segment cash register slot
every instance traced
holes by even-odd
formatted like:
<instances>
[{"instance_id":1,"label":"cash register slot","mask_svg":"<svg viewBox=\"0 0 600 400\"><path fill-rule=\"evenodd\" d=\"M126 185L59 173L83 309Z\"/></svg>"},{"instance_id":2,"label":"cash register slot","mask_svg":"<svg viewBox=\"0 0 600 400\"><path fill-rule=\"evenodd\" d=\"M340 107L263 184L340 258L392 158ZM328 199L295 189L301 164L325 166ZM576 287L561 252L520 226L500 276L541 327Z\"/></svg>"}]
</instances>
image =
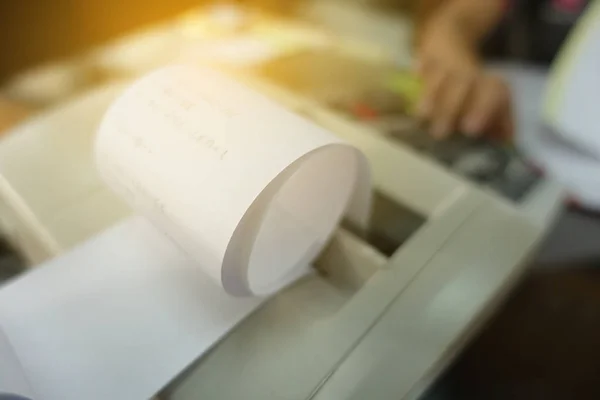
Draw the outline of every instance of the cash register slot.
<instances>
[{"instance_id":1,"label":"cash register slot","mask_svg":"<svg viewBox=\"0 0 600 400\"><path fill-rule=\"evenodd\" d=\"M375 191L373 195L373 203L370 224L366 230L357 227L348 221L343 222L340 229L334 236L328 247L324 250L314 265L332 281L345 288L354 290L359 288L371 275L388 262L388 258L424 224L425 218L393 200L379 191Z\"/></svg>"},{"instance_id":2,"label":"cash register slot","mask_svg":"<svg viewBox=\"0 0 600 400\"><path fill-rule=\"evenodd\" d=\"M359 229L348 221L344 221L342 225L345 229L351 232L386 257L391 257L399 247L415 233L425 223L425 218L406 207L393 200L389 197L378 191L374 191L372 201L372 209L369 227L365 230Z\"/></svg>"},{"instance_id":3,"label":"cash register slot","mask_svg":"<svg viewBox=\"0 0 600 400\"><path fill-rule=\"evenodd\" d=\"M387 263L387 258L379 252L352 233L343 229L341 229L336 232L328 245L314 262L314 266L321 275L327 278L327 281L342 292L347 293L352 293L361 288L365 282Z\"/></svg>"}]
</instances>

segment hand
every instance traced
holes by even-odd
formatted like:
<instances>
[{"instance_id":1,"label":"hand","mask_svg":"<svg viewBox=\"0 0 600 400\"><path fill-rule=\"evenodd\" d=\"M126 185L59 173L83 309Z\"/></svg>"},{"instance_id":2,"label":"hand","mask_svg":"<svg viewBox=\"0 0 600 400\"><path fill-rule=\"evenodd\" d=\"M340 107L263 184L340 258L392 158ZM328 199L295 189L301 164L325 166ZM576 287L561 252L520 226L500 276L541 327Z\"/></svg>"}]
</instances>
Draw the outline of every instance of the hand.
<instances>
[{"instance_id":1,"label":"hand","mask_svg":"<svg viewBox=\"0 0 600 400\"><path fill-rule=\"evenodd\" d=\"M435 137L444 138L457 130L471 136L486 134L498 137L511 137L513 130L510 93L505 83L499 78L485 73L472 46L467 39L463 37L458 29L447 22L437 22L432 20L428 29L425 30L420 42L418 57L418 69L424 81L425 87L418 110L419 115L430 123L431 132Z\"/></svg>"}]
</instances>

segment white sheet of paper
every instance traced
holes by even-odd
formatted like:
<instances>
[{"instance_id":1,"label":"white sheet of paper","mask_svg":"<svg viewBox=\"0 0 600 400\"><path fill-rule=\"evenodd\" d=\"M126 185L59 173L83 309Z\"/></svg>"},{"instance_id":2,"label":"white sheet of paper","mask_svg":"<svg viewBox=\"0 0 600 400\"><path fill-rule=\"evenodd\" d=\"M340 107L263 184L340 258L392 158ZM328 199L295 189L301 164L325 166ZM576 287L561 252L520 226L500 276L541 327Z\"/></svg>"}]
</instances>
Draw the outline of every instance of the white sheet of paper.
<instances>
[{"instance_id":1,"label":"white sheet of paper","mask_svg":"<svg viewBox=\"0 0 600 400\"><path fill-rule=\"evenodd\" d=\"M514 105L516 132L516 142L520 150L539 167L543 169L546 175L558 181L583 205L592 209L598 209L600 205L600 162L589 153L582 150L574 143L566 139L560 132L559 127L549 126L548 122L543 120L542 115L543 101L549 75L547 70L540 68L522 65L505 65L496 67L496 71L504 77L510 85L513 97Z\"/></svg>"},{"instance_id":2,"label":"white sheet of paper","mask_svg":"<svg viewBox=\"0 0 600 400\"><path fill-rule=\"evenodd\" d=\"M600 161L600 130L598 105L600 100L600 3L595 3L590 6L583 19L582 26L578 26L575 32L575 38L566 44L570 47L560 52L561 61L566 65L561 72L562 76L556 76L549 84L549 95L558 96L557 107L549 117L555 125L556 133L577 148L590 152Z\"/></svg>"},{"instance_id":3,"label":"white sheet of paper","mask_svg":"<svg viewBox=\"0 0 600 400\"><path fill-rule=\"evenodd\" d=\"M18 358L12 345L4 333L2 328L0 325L0 394L10 394L17 395L29 398L35 398L34 394L23 369L21 362Z\"/></svg>"},{"instance_id":4,"label":"white sheet of paper","mask_svg":"<svg viewBox=\"0 0 600 400\"><path fill-rule=\"evenodd\" d=\"M535 157L539 161L538 165L544 170L547 175L555 179L563 185L571 196L581 206L591 210L600 210L600 161L568 143L550 127L543 127L536 138L532 138Z\"/></svg>"},{"instance_id":5,"label":"white sheet of paper","mask_svg":"<svg viewBox=\"0 0 600 400\"><path fill-rule=\"evenodd\" d=\"M145 217L134 217L92 239L71 252L41 266L0 290L0 321L33 388L45 400L140 400L149 398L203 354L270 295L309 271L309 264L325 244L343 214L358 224L365 224L369 213L370 189L366 159L358 151L327 132L217 72L186 67L168 67L139 80L114 103L104 119L96 143L97 165L108 184Z\"/></svg>"},{"instance_id":6,"label":"white sheet of paper","mask_svg":"<svg viewBox=\"0 0 600 400\"><path fill-rule=\"evenodd\" d=\"M40 266L29 274L3 288L0 292L0 321L36 393L40 396L35 400L140 400L150 398L261 303L260 298L236 298L228 295L198 268L197 264L187 257L144 218L134 217L105 232L67 254Z\"/></svg>"}]
</instances>

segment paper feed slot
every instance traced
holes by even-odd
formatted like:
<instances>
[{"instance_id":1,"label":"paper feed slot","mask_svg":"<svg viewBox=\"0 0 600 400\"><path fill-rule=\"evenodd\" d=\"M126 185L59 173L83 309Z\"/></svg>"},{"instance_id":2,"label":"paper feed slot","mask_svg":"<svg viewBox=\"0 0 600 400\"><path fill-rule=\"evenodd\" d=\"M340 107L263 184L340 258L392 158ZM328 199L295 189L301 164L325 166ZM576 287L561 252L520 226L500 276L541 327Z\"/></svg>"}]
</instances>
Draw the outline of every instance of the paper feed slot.
<instances>
[{"instance_id":1,"label":"paper feed slot","mask_svg":"<svg viewBox=\"0 0 600 400\"><path fill-rule=\"evenodd\" d=\"M372 202L369 223L366 229L358 227L347 219L343 221L329 243L315 261L314 266L333 285L345 291L357 291L380 268L384 267L397 250L422 227L426 219L378 190L372 193Z\"/></svg>"}]
</instances>

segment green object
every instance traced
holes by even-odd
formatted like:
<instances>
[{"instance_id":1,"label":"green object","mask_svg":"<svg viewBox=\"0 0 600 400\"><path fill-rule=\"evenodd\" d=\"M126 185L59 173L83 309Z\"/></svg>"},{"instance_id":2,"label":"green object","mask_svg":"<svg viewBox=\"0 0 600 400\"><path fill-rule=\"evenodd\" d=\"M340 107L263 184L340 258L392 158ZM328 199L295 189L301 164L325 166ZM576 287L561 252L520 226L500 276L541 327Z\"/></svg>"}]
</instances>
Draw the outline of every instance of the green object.
<instances>
[{"instance_id":1,"label":"green object","mask_svg":"<svg viewBox=\"0 0 600 400\"><path fill-rule=\"evenodd\" d=\"M407 109L411 114L415 111L423 89L423 82L416 74L410 71L396 71L386 81L386 87L405 98L407 103Z\"/></svg>"}]
</instances>

